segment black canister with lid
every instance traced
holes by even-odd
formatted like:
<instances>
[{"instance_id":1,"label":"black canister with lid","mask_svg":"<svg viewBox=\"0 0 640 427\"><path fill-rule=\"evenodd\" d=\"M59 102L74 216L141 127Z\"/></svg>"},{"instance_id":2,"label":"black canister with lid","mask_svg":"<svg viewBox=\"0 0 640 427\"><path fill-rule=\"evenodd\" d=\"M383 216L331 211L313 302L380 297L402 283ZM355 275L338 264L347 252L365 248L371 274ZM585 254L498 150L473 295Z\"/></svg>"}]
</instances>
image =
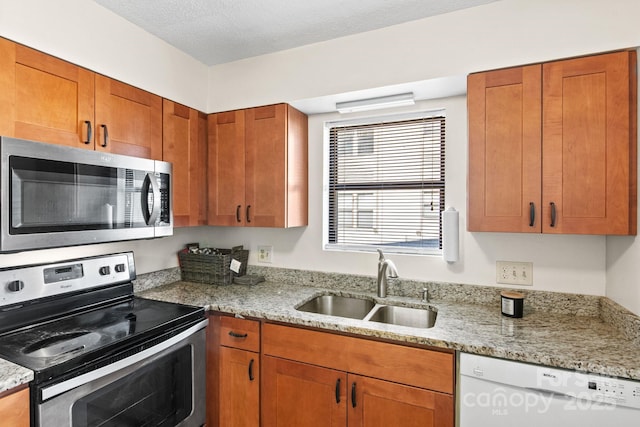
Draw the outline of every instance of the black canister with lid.
<instances>
[{"instance_id":1,"label":"black canister with lid","mask_svg":"<svg viewBox=\"0 0 640 427\"><path fill-rule=\"evenodd\" d=\"M524 296L522 293L510 291L501 291L501 309L502 315L515 318L521 318L523 315L523 304Z\"/></svg>"}]
</instances>

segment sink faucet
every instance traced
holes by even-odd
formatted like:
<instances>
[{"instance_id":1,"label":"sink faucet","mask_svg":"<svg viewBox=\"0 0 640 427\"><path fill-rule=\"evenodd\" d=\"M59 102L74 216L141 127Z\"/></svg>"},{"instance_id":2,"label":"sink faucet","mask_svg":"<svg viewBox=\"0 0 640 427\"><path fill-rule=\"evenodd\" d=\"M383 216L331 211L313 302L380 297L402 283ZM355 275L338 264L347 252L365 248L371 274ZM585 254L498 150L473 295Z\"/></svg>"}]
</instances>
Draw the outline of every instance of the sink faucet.
<instances>
[{"instance_id":1,"label":"sink faucet","mask_svg":"<svg viewBox=\"0 0 640 427\"><path fill-rule=\"evenodd\" d=\"M395 264L391 260L385 259L384 255L381 249L377 249L379 256L378 266L377 285L377 292L378 296L383 298L387 296L387 276L393 278L398 278L398 273Z\"/></svg>"}]
</instances>

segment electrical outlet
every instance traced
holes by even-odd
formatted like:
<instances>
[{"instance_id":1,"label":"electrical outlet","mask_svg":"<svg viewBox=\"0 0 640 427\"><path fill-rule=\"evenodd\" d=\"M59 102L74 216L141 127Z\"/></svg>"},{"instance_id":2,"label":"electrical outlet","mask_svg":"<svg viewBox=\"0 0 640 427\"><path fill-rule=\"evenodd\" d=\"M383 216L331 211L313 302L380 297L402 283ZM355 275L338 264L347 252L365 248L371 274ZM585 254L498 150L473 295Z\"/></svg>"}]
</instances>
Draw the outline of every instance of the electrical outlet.
<instances>
[{"instance_id":1,"label":"electrical outlet","mask_svg":"<svg viewBox=\"0 0 640 427\"><path fill-rule=\"evenodd\" d=\"M531 286L533 283L533 264L529 262L500 261L496 261L496 283Z\"/></svg>"},{"instance_id":2,"label":"electrical outlet","mask_svg":"<svg viewBox=\"0 0 640 427\"><path fill-rule=\"evenodd\" d=\"M273 246L269 245L265 245L261 246L258 246L258 262L267 263L272 263L272 258Z\"/></svg>"}]
</instances>

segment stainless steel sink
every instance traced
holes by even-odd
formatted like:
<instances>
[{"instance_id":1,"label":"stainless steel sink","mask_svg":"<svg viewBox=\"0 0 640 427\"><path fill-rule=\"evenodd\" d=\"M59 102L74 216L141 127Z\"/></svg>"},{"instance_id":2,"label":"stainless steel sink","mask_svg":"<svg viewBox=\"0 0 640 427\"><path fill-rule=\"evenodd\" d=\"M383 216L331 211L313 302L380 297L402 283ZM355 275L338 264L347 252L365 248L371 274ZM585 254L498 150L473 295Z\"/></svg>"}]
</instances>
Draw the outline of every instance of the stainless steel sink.
<instances>
[{"instance_id":1,"label":"stainless steel sink","mask_svg":"<svg viewBox=\"0 0 640 427\"><path fill-rule=\"evenodd\" d=\"M296 310L308 312L357 319L362 319L372 310L375 305L374 301L369 299L350 297L335 295L323 295L314 298L298 307Z\"/></svg>"},{"instance_id":2,"label":"stainless steel sink","mask_svg":"<svg viewBox=\"0 0 640 427\"><path fill-rule=\"evenodd\" d=\"M424 308L426 309L386 305L379 306L375 312L367 319L370 321L419 328L432 328L435 324L437 315L437 311L431 308Z\"/></svg>"}]
</instances>

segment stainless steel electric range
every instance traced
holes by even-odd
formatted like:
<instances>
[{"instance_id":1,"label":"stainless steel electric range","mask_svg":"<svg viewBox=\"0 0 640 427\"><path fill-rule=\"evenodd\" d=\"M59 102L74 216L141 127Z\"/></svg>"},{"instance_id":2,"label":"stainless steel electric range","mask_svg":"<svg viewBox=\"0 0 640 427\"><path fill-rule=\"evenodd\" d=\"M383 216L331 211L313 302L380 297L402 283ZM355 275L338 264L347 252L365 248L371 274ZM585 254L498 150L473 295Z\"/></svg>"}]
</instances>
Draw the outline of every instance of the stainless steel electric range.
<instances>
[{"instance_id":1,"label":"stainless steel electric range","mask_svg":"<svg viewBox=\"0 0 640 427\"><path fill-rule=\"evenodd\" d=\"M0 270L0 357L34 371L34 381L30 384L32 426L122 427L161 426L202 426L205 422L205 329L207 322L203 308L151 300L134 296L132 280L136 278L133 253L129 252L60 262Z\"/></svg>"}]
</instances>

